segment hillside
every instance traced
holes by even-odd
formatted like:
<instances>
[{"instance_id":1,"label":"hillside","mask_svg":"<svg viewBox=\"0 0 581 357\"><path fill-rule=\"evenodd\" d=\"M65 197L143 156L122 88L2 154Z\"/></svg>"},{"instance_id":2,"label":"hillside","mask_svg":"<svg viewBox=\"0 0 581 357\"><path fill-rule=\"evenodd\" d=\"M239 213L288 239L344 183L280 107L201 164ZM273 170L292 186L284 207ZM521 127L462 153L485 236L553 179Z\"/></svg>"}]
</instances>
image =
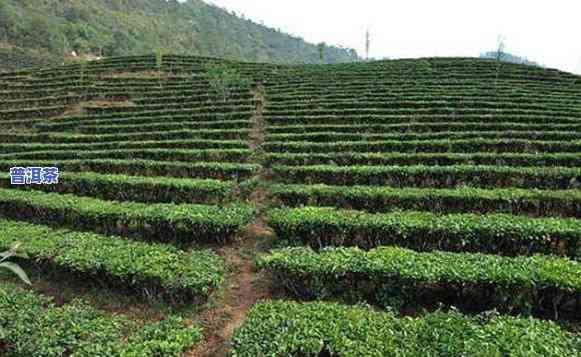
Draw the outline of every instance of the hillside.
<instances>
[{"instance_id":1,"label":"hillside","mask_svg":"<svg viewBox=\"0 0 581 357\"><path fill-rule=\"evenodd\" d=\"M75 51L77 54L109 57L153 53L161 49L167 53L186 54L227 58L239 60L282 63L321 63L318 47L277 30L257 24L199 0L191 0L181 3L174 0L97 0L93 1L71 0L0 0L0 70L21 68L30 65L61 64L64 57ZM351 62L358 59L355 51L326 45L324 52L324 61L328 63Z\"/></svg>"},{"instance_id":2,"label":"hillside","mask_svg":"<svg viewBox=\"0 0 581 357\"><path fill-rule=\"evenodd\" d=\"M434 58L326 65L285 65L246 63L203 57L154 55L111 58L101 61L0 74L0 252L20 241L24 256L18 260L34 281L29 289L7 273L0 275L0 351L7 356L49 355L102 356L324 356L328 355L485 356L581 356L581 77L555 70L470 58ZM60 174L58 185L12 185L8 172L15 167L58 167Z\"/></svg>"}]
</instances>

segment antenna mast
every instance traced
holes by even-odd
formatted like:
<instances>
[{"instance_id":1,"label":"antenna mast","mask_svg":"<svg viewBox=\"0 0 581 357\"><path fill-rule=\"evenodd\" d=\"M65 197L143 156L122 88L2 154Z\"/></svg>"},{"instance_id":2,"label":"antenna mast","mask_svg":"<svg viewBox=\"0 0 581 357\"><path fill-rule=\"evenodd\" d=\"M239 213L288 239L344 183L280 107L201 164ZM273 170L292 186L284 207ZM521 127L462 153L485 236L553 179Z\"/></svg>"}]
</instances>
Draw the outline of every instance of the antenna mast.
<instances>
[{"instance_id":1,"label":"antenna mast","mask_svg":"<svg viewBox=\"0 0 581 357\"><path fill-rule=\"evenodd\" d=\"M370 32L369 27L366 32L366 60L369 61L370 43Z\"/></svg>"}]
</instances>

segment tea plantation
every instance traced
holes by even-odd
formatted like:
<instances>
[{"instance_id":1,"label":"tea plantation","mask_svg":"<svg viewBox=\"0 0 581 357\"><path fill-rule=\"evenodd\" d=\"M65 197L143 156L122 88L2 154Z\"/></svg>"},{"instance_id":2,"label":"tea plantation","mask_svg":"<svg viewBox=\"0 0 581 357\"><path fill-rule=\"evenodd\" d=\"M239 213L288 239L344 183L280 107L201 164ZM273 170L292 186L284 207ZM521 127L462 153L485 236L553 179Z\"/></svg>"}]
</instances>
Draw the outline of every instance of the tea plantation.
<instances>
[{"instance_id":1,"label":"tea plantation","mask_svg":"<svg viewBox=\"0 0 581 357\"><path fill-rule=\"evenodd\" d=\"M6 251L19 241L21 256L16 260L32 278L29 287L7 273L0 274L0 354L13 356L581 356L581 77L555 70L470 58L435 58L328 65L293 66L225 61L213 58L153 55L107 59L88 63L0 74L0 251ZM9 174L12 167L59 167L58 185L12 185Z\"/></svg>"}]
</instances>

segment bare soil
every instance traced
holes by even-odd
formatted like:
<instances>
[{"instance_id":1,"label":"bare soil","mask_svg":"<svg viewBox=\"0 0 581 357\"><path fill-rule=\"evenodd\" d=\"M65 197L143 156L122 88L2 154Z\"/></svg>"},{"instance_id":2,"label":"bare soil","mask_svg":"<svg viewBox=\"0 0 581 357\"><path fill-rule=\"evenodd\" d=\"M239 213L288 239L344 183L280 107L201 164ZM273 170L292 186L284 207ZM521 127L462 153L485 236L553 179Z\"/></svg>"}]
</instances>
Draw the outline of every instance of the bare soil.
<instances>
[{"instance_id":1,"label":"bare soil","mask_svg":"<svg viewBox=\"0 0 581 357\"><path fill-rule=\"evenodd\" d=\"M247 227L242 238L242 243L236 246L221 248L218 252L225 260L231 271L227 278L221 298L217 301L213 302L214 308L210 308L201 314L196 322L205 329L205 342L185 355L188 356L227 356L231 346L231 340L234 333L244 322L247 312L257 301L269 298L270 293L268 289L262 287L268 284L260 284L255 280L260 277L253 273L253 258L258 249L261 240L273 233L260 222L255 222Z\"/></svg>"}]
</instances>

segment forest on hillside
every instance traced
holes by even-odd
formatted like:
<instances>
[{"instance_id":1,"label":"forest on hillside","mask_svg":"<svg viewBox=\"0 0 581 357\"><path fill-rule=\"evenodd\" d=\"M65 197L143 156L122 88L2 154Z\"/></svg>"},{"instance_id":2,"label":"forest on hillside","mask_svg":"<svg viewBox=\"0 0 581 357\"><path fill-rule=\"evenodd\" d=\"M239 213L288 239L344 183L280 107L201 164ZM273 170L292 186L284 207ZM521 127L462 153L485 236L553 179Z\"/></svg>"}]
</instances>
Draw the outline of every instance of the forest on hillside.
<instances>
[{"instance_id":1,"label":"forest on hillside","mask_svg":"<svg viewBox=\"0 0 581 357\"><path fill-rule=\"evenodd\" d=\"M358 56L355 50L322 44L317 45L308 43L301 38L286 34L277 29L267 27L199 0L189 0L185 2L169 0L0 0L0 69L12 69L32 65L44 65L60 63L69 53L88 54L99 56L118 56L150 53L161 50L170 53L209 56L248 61L283 63L335 63L356 61Z\"/></svg>"}]
</instances>

